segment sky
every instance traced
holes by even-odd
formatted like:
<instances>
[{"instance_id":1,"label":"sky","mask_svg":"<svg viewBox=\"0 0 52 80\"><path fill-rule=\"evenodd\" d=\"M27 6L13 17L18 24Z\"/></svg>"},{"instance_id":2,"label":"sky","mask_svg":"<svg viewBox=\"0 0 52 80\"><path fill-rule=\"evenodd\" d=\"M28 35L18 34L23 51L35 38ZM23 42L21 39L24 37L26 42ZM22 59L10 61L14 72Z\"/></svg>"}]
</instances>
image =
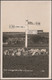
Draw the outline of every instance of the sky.
<instances>
[{"instance_id":1,"label":"sky","mask_svg":"<svg viewBox=\"0 0 52 80\"><path fill-rule=\"evenodd\" d=\"M51 23L51 2L49 1L1 1L1 22L2 32L24 32L25 30L25 28L20 28L20 26L25 26L26 28L27 24L26 26L26 21L28 18L28 21L32 21L33 23L40 22L40 25L28 25L30 31L31 30L43 30L45 32L49 32L50 27ZM12 25L19 26L18 28L16 27L12 28L10 27L9 29L9 25Z\"/></svg>"}]
</instances>

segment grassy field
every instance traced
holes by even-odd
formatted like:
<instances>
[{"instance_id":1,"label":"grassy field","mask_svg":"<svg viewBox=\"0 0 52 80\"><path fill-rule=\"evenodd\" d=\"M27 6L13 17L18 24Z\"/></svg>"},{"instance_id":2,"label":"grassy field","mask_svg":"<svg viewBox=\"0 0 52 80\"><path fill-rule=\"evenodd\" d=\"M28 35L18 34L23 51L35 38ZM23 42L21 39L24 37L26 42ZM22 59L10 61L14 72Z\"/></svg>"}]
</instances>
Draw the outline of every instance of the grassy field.
<instances>
[{"instance_id":1,"label":"grassy field","mask_svg":"<svg viewBox=\"0 0 52 80\"><path fill-rule=\"evenodd\" d=\"M4 61L3 68L3 77L48 77L49 70L48 72L49 69L47 68L49 68L48 65L49 64L48 60L48 56L47 55L45 56L39 55L41 56L27 57L14 57L4 56L4 60L2 61ZM15 71L14 72L14 70L15 70ZM29 70L29 71L28 72L28 70Z\"/></svg>"},{"instance_id":2,"label":"grassy field","mask_svg":"<svg viewBox=\"0 0 52 80\"><path fill-rule=\"evenodd\" d=\"M38 55L36 56L31 57L27 56L29 57L19 56L21 57L15 56L3 56L3 77L48 77L49 73L48 75L49 71L49 56L47 55ZM9 47L5 48L7 47L4 47L4 51L5 49L9 49ZM40 49L43 47L39 47ZM11 46L10 48L12 48ZM45 48L45 47L44 46L44 48ZM47 47L46 48L47 50Z\"/></svg>"},{"instance_id":3,"label":"grassy field","mask_svg":"<svg viewBox=\"0 0 52 80\"><path fill-rule=\"evenodd\" d=\"M11 77L49 77L49 54L47 55L41 55L27 56L18 56L20 57L16 56L7 56L3 55L3 77L8 77L6 78ZM49 53L49 37L48 33L42 33L44 34L32 35L28 35L28 49L33 49L31 48L38 49L46 49ZM22 34L19 35L18 33L13 34L15 33L7 33L6 35L6 33L2 36L5 36L3 38L3 42L8 42L8 45L3 45L3 53L4 51L4 50L8 49L6 50L16 48L20 47L19 48L25 47L25 39L24 41L25 37L25 36L24 32L22 36ZM11 43L9 39L9 38L12 39L13 37L14 39L13 39L15 44L14 43L13 45L11 40ZM16 41L16 43L15 43L15 37L16 38L20 38ZM23 38L23 39L21 42L20 40Z\"/></svg>"}]
</instances>

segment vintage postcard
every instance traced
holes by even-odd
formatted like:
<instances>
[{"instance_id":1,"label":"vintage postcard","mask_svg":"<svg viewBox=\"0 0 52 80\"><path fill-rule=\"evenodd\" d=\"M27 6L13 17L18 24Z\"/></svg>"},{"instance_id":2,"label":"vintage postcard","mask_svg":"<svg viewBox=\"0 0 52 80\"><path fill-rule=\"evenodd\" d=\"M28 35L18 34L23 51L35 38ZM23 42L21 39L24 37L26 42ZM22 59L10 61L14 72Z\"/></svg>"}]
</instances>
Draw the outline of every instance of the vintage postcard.
<instances>
[{"instance_id":1,"label":"vintage postcard","mask_svg":"<svg viewBox=\"0 0 52 80\"><path fill-rule=\"evenodd\" d=\"M36 80L40 79L41 80L41 79L48 80L46 79L51 79L51 1L1 1L1 78L4 79L38 79Z\"/></svg>"}]
</instances>

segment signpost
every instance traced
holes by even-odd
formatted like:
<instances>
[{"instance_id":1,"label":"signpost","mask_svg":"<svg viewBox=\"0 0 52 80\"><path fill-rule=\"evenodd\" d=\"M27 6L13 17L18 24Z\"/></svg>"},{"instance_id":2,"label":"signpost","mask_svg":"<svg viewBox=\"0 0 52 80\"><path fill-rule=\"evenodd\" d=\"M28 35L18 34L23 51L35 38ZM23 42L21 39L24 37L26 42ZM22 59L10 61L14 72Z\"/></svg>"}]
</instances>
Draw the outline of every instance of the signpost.
<instances>
[{"instance_id":1,"label":"signpost","mask_svg":"<svg viewBox=\"0 0 52 80\"><path fill-rule=\"evenodd\" d=\"M9 25L9 28L25 28L25 48L27 48L28 44L28 34L37 34L37 30L29 30L29 25L40 25L40 22L33 23L33 22L26 20L26 21L25 25L26 23L25 27L23 26L21 26Z\"/></svg>"},{"instance_id":2,"label":"signpost","mask_svg":"<svg viewBox=\"0 0 52 80\"><path fill-rule=\"evenodd\" d=\"M29 47L28 46L28 36L29 32L31 35L33 31L31 30L30 32L28 24L33 25L34 25L33 22L31 22L27 20L26 21L26 25L25 36L25 48Z\"/></svg>"},{"instance_id":3,"label":"signpost","mask_svg":"<svg viewBox=\"0 0 52 80\"><path fill-rule=\"evenodd\" d=\"M27 38L28 34L27 36L28 32L28 20L26 20L26 24L25 35L25 48L27 48L28 41L27 43L28 39Z\"/></svg>"}]
</instances>

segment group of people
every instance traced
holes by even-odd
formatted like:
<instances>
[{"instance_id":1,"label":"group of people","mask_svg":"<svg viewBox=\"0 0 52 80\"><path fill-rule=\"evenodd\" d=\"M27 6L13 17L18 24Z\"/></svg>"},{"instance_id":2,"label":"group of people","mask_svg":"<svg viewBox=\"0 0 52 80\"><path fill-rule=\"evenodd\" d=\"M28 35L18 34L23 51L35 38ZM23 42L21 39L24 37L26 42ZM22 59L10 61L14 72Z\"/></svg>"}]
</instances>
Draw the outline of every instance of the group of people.
<instances>
[{"instance_id":1,"label":"group of people","mask_svg":"<svg viewBox=\"0 0 52 80\"><path fill-rule=\"evenodd\" d=\"M4 50L4 55L8 55L15 56L29 56L40 55L44 55L48 54L48 51L45 49L32 49L20 48L16 48L12 49L13 48Z\"/></svg>"}]
</instances>

